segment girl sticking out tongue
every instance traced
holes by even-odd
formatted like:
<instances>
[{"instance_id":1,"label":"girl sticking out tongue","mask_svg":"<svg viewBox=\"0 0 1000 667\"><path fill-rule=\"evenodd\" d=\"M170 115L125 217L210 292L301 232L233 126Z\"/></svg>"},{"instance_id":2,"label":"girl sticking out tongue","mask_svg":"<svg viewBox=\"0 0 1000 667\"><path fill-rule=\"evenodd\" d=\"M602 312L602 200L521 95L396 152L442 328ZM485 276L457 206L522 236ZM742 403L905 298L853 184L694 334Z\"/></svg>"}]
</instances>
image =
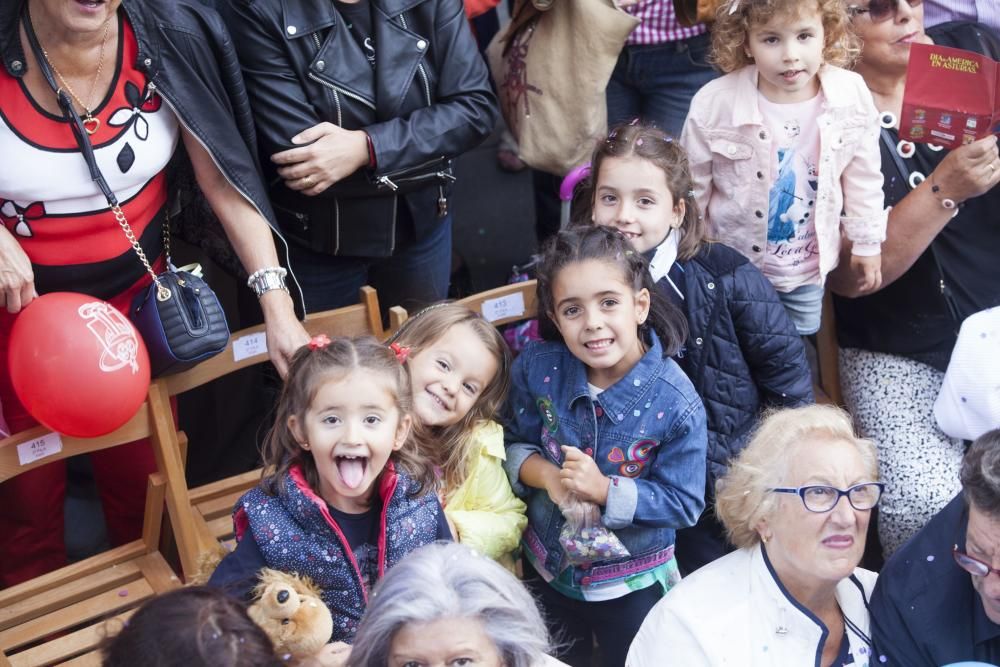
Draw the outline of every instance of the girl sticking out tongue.
<instances>
[{"instance_id":1,"label":"girl sticking out tongue","mask_svg":"<svg viewBox=\"0 0 1000 667\"><path fill-rule=\"evenodd\" d=\"M318 336L295 354L279 401L275 423L264 447L265 469L261 484L240 498L234 516L238 545L222 562L208 583L222 585L238 593L246 593L255 585L258 571L264 566L310 577L320 588L334 618L333 641L351 642L373 584L408 552L437 539L451 539L448 525L433 489L434 479L411 439L411 388L405 368L394 352L370 337L353 339Z\"/></svg>"}]
</instances>

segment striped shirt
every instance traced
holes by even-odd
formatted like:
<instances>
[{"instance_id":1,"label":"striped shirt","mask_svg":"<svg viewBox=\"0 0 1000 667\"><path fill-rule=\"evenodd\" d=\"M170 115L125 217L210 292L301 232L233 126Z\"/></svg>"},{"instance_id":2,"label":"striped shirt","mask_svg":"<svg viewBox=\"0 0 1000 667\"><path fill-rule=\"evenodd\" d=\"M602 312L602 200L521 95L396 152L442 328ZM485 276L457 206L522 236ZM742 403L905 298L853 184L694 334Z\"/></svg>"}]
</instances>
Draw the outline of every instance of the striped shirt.
<instances>
[{"instance_id":1,"label":"striped shirt","mask_svg":"<svg viewBox=\"0 0 1000 667\"><path fill-rule=\"evenodd\" d=\"M987 25L1000 35L1000 3L996 0L925 0L924 9L925 28L949 21L960 20L975 21Z\"/></svg>"},{"instance_id":2,"label":"striped shirt","mask_svg":"<svg viewBox=\"0 0 1000 667\"><path fill-rule=\"evenodd\" d=\"M703 24L699 24L689 27L683 26L677 21L672 0L640 0L637 4L624 8L625 11L640 19L641 23L633 30L626 41L626 45L650 45L687 39L705 33L708 28Z\"/></svg>"}]
</instances>

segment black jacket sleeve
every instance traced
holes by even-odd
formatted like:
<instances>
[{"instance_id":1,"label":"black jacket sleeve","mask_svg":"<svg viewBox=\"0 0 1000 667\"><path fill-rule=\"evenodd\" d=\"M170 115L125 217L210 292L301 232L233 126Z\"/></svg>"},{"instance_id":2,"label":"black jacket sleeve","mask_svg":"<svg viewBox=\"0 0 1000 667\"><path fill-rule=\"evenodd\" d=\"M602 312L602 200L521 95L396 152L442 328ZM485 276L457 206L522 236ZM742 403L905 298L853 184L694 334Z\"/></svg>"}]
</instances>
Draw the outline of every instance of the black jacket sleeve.
<instances>
[{"instance_id":1,"label":"black jacket sleeve","mask_svg":"<svg viewBox=\"0 0 1000 667\"><path fill-rule=\"evenodd\" d=\"M734 275L734 290L730 302L730 309L740 346L765 405L775 407L794 407L813 403L812 381L803 343L773 287L760 271L748 262L736 268Z\"/></svg>"}]
</instances>

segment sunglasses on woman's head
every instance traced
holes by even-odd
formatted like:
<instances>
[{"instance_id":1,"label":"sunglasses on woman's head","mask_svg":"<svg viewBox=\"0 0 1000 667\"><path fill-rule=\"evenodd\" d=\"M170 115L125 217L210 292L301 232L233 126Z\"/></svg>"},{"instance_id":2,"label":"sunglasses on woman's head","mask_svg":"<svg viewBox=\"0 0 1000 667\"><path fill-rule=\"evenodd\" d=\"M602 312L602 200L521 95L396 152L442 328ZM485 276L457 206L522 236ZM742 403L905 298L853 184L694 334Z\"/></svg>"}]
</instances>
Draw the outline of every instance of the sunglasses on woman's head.
<instances>
[{"instance_id":1,"label":"sunglasses on woman's head","mask_svg":"<svg viewBox=\"0 0 1000 667\"><path fill-rule=\"evenodd\" d=\"M847 11L852 18L860 14L868 13L870 20L874 23L882 22L897 15L901 0L871 0L867 6L853 5L848 6ZM923 0L906 0L910 7L915 7L921 5Z\"/></svg>"}]
</instances>

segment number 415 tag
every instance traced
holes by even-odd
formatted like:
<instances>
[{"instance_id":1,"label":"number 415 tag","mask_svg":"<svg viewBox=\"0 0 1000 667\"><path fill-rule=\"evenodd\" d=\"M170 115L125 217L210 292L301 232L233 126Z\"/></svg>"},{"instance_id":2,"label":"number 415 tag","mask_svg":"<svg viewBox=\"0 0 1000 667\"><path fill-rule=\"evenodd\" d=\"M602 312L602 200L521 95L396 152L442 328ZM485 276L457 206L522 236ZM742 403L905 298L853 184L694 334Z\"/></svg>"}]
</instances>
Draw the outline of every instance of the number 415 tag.
<instances>
[{"instance_id":1,"label":"number 415 tag","mask_svg":"<svg viewBox=\"0 0 1000 667\"><path fill-rule=\"evenodd\" d=\"M21 444L17 446L18 457L20 465L24 466L46 457L56 454L62 451L63 445L60 434L56 433L51 433L41 437Z\"/></svg>"}]
</instances>

